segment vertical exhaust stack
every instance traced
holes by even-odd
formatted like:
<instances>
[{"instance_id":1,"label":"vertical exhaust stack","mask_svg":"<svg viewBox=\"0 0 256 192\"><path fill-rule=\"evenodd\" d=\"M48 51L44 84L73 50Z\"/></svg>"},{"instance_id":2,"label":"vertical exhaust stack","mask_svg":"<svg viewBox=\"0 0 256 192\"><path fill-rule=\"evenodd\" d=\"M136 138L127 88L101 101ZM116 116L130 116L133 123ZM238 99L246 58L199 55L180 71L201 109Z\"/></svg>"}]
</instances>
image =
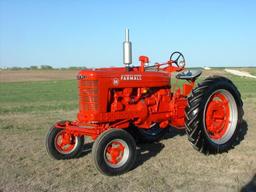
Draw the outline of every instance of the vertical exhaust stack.
<instances>
[{"instance_id":1,"label":"vertical exhaust stack","mask_svg":"<svg viewBox=\"0 0 256 192\"><path fill-rule=\"evenodd\" d=\"M129 67L129 66L132 62L132 44L129 40L129 29L126 29L125 32L125 41L123 43L123 60L124 66L125 64L128 69Z\"/></svg>"}]
</instances>

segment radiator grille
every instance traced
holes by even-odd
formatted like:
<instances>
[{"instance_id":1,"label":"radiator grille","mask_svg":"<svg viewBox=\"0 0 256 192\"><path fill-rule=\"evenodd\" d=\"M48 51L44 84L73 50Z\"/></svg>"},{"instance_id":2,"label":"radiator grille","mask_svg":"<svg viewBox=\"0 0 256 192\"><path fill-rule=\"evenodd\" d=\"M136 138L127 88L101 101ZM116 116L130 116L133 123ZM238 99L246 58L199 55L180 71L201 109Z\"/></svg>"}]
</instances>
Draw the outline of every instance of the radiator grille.
<instances>
[{"instance_id":1,"label":"radiator grille","mask_svg":"<svg viewBox=\"0 0 256 192\"><path fill-rule=\"evenodd\" d=\"M83 111L97 111L98 109L98 81L96 80L87 81L85 80L80 80L79 89L80 87L80 94L79 92L80 100L80 110Z\"/></svg>"}]
</instances>

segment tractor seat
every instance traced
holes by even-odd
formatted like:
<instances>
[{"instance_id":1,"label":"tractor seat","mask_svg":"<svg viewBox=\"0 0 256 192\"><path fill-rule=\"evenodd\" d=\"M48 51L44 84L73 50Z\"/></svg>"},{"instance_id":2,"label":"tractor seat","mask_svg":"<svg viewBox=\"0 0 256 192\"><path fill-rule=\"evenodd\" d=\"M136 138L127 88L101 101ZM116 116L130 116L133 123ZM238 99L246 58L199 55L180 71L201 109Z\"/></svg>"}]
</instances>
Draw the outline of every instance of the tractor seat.
<instances>
[{"instance_id":1,"label":"tractor seat","mask_svg":"<svg viewBox=\"0 0 256 192\"><path fill-rule=\"evenodd\" d=\"M188 71L184 71L177 74L176 77L178 79L188 80L192 80L195 79L201 75L202 71L203 70L186 70Z\"/></svg>"}]
</instances>

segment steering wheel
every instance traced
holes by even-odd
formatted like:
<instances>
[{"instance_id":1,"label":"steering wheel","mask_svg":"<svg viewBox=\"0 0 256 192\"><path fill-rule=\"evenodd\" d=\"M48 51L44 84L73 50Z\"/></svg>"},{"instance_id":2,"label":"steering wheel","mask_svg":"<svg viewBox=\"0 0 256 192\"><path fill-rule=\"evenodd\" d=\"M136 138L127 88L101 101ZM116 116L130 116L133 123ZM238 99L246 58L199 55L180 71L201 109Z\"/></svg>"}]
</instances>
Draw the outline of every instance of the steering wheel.
<instances>
[{"instance_id":1,"label":"steering wheel","mask_svg":"<svg viewBox=\"0 0 256 192\"><path fill-rule=\"evenodd\" d=\"M178 66L176 67L183 68L185 67L185 59L182 53L177 51L175 52L173 52L170 57L170 60Z\"/></svg>"}]
</instances>

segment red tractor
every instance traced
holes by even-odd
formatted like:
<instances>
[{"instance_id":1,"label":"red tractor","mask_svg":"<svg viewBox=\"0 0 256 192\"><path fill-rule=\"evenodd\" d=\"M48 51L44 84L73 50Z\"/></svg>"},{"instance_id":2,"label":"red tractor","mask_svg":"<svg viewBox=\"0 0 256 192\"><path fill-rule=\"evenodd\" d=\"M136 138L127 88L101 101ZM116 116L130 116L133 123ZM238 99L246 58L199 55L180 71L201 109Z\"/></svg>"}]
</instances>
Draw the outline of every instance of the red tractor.
<instances>
[{"instance_id":1,"label":"red tractor","mask_svg":"<svg viewBox=\"0 0 256 192\"><path fill-rule=\"evenodd\" d=\"M212 153L219 153L227 151L233 147L239 139L239 133L242 128L243 105L240 94L236 87L229 79L219 76L208 77L195 87L195 82L202 72L198 70L185 70L185 60L183 55L179 52L174 52L166 63L157 63L151 66L149 64L149 58L145 56L139 56L140 66L130 66L132 61L131 56L131 45L129 38L128 30L126 30L126 39L124 43L124 63L127 67L100 68L80 71L77 77L79 86L79 112L75 121L64 121L58 122L49 130L46 140L46 147L50 156L56 159L68 159L76 157L80 154L83 148L85 136L90 137L95 141L92 148L92 154L97 169L102 173L108 175L116 175L124 173L132 168L136 160L136 141L145 142L153 142L159 140L170 128L185 129L189 140L194 148L205 154ZM174 91L171 91L171 82L175 73L177 75L173 78L179 79L184 81L183 86Z\"/></svg>"}]
</instances>

